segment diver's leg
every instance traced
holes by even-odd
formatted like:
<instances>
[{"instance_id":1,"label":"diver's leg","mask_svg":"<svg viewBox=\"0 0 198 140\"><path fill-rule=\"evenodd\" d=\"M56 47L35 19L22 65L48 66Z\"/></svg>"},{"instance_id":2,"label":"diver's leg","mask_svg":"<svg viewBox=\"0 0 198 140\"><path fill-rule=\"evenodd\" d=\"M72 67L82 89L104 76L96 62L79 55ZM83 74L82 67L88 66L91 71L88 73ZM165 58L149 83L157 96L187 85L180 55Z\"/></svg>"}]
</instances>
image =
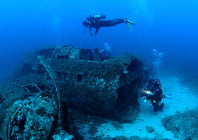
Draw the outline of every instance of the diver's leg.
<instances>
[{"instance_id":1,"label":"diver's leg","mask_svg":"<svg viewBox=\"0 0 198 140\"><path fill-rule=\"evenodd\" d=\"M161 111L163 111L164 103L160 104L157 103L153 105L154 107L154 112Z\"/></svg>"},{"instance_id":2,"label":"diver's leg","mask_svg":"<svg viewBox=\"0 0 198 140\"><path fill-rule=\"evenodd\" d=\"M118 25L116 24L126 23L125 20L126 19L116 19L112 20L99 20L97 23L97 27L108 27Z\"/></svg>"},{"instance_id":3,"label":"diver's leg","mask_svg":"<svg viewBox=\"0 0 198 140\"><path fill-rule=\"evenodd\" d=\"M126 23L125 19L115 19L110 21L112 26L114 26L118 24L125 23Z\"/></svg>"},{"instance_id":4,"label":"diver's leg","mask_svg":"<svg viewBox=\"0 0 198 140\"><path fill-rule=\"evenodd\" d=\"M136 25L136 23L129 20L130 19L125 18L123 19L118 19L112 20L112 24L115 25L122 23L129 23L135 25Z\"/></svg>"}]
</instances>

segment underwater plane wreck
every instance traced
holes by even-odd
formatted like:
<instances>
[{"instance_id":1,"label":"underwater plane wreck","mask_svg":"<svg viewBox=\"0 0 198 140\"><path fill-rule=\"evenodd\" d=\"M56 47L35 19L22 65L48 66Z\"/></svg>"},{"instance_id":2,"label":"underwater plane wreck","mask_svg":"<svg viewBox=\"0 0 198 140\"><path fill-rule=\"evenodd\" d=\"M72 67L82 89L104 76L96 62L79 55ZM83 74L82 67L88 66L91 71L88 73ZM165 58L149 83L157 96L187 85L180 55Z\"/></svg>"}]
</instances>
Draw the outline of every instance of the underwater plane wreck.
<instances>
[{"instance_id":1,"label":"underwater plane wreck","mask_svg":"<svg viewBox=\"0 0 198 140\"><path fill-rule=\"evenodd\" d=\"M128 55L120 57L112 57L100 53L96 48L93 52L89 49L77 48L67 45L62 46L57 46L35 51L24 59L20 67L11 79L2 81L0 84L0 136L3 140L22 139L40 139L44 140L51 139L74 139L77 132L69 121L78 116L74 111L77 111L90 116L94 116L122 122L132 122L135 120L139 110L138 95L148 77L148 73L144 68L143 64L137 57Z\"/></svg>"}]
</instances>

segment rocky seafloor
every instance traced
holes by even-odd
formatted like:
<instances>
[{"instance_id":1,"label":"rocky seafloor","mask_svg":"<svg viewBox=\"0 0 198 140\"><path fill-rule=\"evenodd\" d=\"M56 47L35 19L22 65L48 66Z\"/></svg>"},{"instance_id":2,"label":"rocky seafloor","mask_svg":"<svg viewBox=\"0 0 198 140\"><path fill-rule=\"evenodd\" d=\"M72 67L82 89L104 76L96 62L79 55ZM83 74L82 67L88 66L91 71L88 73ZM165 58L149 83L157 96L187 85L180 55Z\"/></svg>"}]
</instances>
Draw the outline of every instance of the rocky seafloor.
<instances>
[{"instance_id":1,"label":"rocky seafloor","mask_svg":"<svg viewBox=\"0 0 198 140\"><path fill-rule=\"evenodd\" d=\"M180 139L189 140L193 140L198 139L198 107L197 109L188 111L183 113L178 113L175 115L167 117L163 119L162 118L162 122L167 131L171 131L173 132L176 138Z\"/></svg>"}]
</instances>

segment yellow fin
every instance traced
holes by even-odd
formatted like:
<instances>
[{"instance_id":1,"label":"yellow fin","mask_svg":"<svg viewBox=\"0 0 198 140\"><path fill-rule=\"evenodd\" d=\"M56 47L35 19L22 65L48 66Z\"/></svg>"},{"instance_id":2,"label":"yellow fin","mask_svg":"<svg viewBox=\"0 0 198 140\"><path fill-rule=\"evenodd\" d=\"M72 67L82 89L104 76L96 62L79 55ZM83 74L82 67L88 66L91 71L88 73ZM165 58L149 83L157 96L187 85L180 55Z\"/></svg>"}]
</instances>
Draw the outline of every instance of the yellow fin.
<instances>
[{"instance_id":1,"label":"yellow fin","mask_svg":"<svg viewBox=\"0 0 198 140\"><path fill-rule=\"evenodd\" d=\"M127 25L131 32L133 31L131 26L127 21Z\"/></svg>"}]
</instances>

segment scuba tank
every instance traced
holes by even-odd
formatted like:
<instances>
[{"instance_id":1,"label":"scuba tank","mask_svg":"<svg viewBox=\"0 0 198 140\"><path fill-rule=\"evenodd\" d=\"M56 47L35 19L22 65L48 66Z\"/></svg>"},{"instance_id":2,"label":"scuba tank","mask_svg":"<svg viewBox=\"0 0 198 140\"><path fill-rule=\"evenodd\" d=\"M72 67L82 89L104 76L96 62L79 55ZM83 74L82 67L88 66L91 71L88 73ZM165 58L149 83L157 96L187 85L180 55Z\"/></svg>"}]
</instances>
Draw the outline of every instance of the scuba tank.
<instances>
[{"instance_id":1,"label":"scuba tank","mask_svg":"<svg viewBox=\"0 0 198 140\"><path fill-rule=\"evenodd\" d=\"M90 15L89 20L91 23L95 23L100 19L106 19L106 15L102 14L103 15L99 15L93 14L94 15Z\"/></svg>"},{"instance_id":2,"label":"scuba tank","mask_svg":"<svg viewBox=\"0 0 198 140\"><path fill-rule=\"evenodd\" d=\"M106 19L106 15L102 14L101 15L99 14L100 15L94 14L95 15L91 15L89 16L95 19Z\"/></svg>"}]
</instances>

